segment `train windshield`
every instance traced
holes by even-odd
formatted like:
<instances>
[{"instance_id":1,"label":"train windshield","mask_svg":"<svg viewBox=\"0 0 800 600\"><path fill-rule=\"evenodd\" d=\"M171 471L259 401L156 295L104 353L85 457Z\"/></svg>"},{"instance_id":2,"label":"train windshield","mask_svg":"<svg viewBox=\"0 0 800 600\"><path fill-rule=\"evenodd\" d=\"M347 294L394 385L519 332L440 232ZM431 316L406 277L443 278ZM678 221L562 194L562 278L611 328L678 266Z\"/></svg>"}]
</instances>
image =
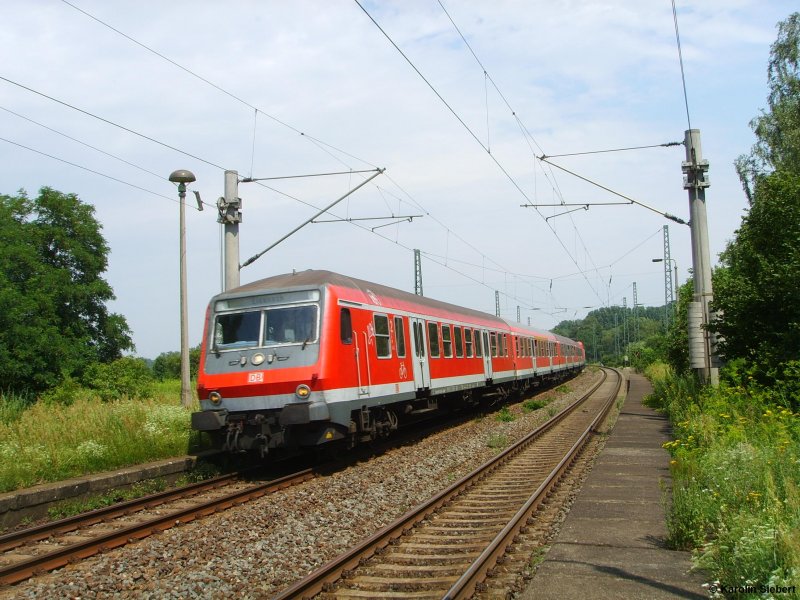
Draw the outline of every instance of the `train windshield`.
<instances>
[{"instance_id":1,"label":"train windshield","mask_svg":"<svg viewBox=\"0 0 800 600\"><path fill-rule=\"evenodd\" d=\"M308 344L317 340L317 305L298 306L277 308L271 308L264 311L264 345L269 346L296 343Z\"/></svg>"},{"instance_id":2,"label":"train windshield","mask_svg":"<svg viewBox=\"0 0 800 600\"><path fill-rule=\"evenodd\" d=\"M314 305L286 306L217 315L214 328L214 348L219 351L293 344L305 345L318 341L318 305Z\"/></svg>"}]
</instances>

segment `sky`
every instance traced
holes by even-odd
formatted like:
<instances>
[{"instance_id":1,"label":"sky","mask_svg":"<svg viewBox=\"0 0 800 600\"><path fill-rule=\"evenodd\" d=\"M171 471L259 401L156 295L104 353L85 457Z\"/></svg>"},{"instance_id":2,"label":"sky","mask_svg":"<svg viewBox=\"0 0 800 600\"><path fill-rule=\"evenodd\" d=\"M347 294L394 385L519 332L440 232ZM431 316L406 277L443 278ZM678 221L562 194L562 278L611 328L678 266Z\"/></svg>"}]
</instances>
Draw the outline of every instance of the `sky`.
<instances>
[{"instance_id":1,"label":"sky","mask_svg":"<svg viewBox=\"0 0 800 600\"><path fill-rule=\"evenodd\" d=\"M168 174L182 168L194 172L186 213L189 326L190 345L200 343L207 302L221 290L221 240L215 205L224 192L224 170L236 170L241 178L268 178L341 172L346 174L241 183L240 262L269 246L371 175L353 172L385 167L386 171L320 217L240 271L241 284L293 270L325 269L414 292L414 248L421 251L424 295L494 314L497 291L502 316L546 329L605 306L633 304L635 283L639 305L662 306L665 299L664 264L651 261L664 256L663 225L668 225L671 253L683 284L691 266L690 229L622 198L619 194L688 221L689 207L681 170L685 147L661 145L683 141L687 128L699 129L711 184L706 193L710 247L714 262L739 225L747 204L732 163L756 141L748 123L766 107L768 58L778 22L797 9L795 1L722 0L676 1L686 88L684 92L671 2L622 0L474 1L434 0L374 1L188 1L0 0L0 194L35 193L44 186L75 194L93 207L111 251L105 276L117 295L109 309L126 316L139 356L150 358L179 348L179 202ZM192 191L200 192L206 210L197 211ZM587 209L559 204L597 204ZM541 162L542 154L561 168Z\"/></svg>"}]
</instances>

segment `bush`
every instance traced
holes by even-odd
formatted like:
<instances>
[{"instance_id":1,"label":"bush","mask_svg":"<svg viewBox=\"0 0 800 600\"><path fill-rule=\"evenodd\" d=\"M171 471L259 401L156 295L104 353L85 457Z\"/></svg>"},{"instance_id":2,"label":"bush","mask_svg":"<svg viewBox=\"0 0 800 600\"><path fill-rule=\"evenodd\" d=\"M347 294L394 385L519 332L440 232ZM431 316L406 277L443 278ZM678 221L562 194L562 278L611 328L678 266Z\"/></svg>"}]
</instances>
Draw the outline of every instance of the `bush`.
<instances>
[{"instance_id":1,"label":"bush","mask_svg":"<svg viewBox=\"0 0 800 600\"><path fill-rule=\"evenodd\" d=\"M153 375L143 358L123 357L110 363L96 363L89 366L86 370L82 379L83 385L92 390L104 401L120 399L124 397L133 397L148 398L153 396Z\"/></svg>"}]
</instances>

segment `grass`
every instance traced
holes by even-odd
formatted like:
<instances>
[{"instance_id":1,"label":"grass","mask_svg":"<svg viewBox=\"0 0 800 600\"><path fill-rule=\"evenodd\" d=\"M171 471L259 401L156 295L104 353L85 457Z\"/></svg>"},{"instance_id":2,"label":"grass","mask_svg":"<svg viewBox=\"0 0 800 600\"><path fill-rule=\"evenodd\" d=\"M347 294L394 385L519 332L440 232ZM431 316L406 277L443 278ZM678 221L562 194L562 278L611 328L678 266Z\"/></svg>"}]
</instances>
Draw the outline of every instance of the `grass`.
<instances>
[{"instance_id":1,"label":"grass","mask_svg":"<svg viewBox=\"0 0 800 600\"><path fill-rule=\"evenodd\" d=\"M507 406L503 406L495 415L495 420L499 422L512 422L516 419L515 415L511 412Z\"/></svg>"},{"instance_id":2,"label":"grass","mask_svg":"<svg viewBox=\"0 0 800 600\"><path fill-rule=\"evenodd\" d=\"M780 401L781 390L761 388L745 376L722 383L718 389L701 388L692 377L677 377L662 368L651 373L655 390L648 403L665 410L672 421L675 439L664 445L672 455L673 494L668 516L669 541L673 547L693 550L696 564L709 572L713 579L725 586L800 586L800 413Z\"/></svg>"},{"instance_id":3,"label":"grass","mask_svg":"<svg viewBox=\"0 0 800 600\"><path fill-rule=\"evenodd\" d=\"M523 412L532 412L539 409L543 408L547 405L549 401L545 400L537 399L530 399L523 402L522 407Z\"/></svg>"},{"instance_id":4,"label":"grass","mask_svg":"<svg viewBox=\"0 0 800 600\"><path fill-rule=\"evenodd\" d=\"M507 435L498 433L494 433L489 435L486 445L490 448L497 449L501 449L507 447L509 443L509 439Z\"/></svg>"},{"instance_id":5,"label":"grass","mask_svg":"<svg viewBox=\"0 0 800 600\"><path fill-rule=\"evenodd\" d=\"M22 399L11 395L0 394L0 491L9 491L33 485L185 454L192 449L201 447L205 440L190 429L190 410L182 407L179 398L180 383L176 381L157 383L151 398L127 398L106 402L89 393L81 394L69 405L41 401L20 406Z\"/></svg>"}]
</instances>

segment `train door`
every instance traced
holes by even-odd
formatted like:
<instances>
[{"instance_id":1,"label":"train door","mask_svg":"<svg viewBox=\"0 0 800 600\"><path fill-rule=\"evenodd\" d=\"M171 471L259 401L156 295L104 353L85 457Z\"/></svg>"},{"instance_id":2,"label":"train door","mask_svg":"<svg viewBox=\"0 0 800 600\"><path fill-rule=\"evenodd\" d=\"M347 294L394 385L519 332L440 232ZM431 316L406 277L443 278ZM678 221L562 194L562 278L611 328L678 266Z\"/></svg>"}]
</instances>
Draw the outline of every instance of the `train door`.
<instances>
[{"instance_id":1,"label":"train door","mask_svg":"<svg viewBox=\"0 0 800 600\"><path fill-rule=\"evenodd\" d=\"M483 341L483 358L485 379L489 380L493 378L491 349L488 331L482 331L481 333Z\"/></svg>"},{"instance_id":2,"label":"train door","mask_svg":"<svg viewBox=\"0 0 800 600\"><path fill-rule=\"evenodd\" d=\"M412 361L415 386L418 390L422 389L426 389L430 387L430 367L427 359L424 321L420 319L409 317L409 323L414 355Z\"/></svg>"}]
</instances>

